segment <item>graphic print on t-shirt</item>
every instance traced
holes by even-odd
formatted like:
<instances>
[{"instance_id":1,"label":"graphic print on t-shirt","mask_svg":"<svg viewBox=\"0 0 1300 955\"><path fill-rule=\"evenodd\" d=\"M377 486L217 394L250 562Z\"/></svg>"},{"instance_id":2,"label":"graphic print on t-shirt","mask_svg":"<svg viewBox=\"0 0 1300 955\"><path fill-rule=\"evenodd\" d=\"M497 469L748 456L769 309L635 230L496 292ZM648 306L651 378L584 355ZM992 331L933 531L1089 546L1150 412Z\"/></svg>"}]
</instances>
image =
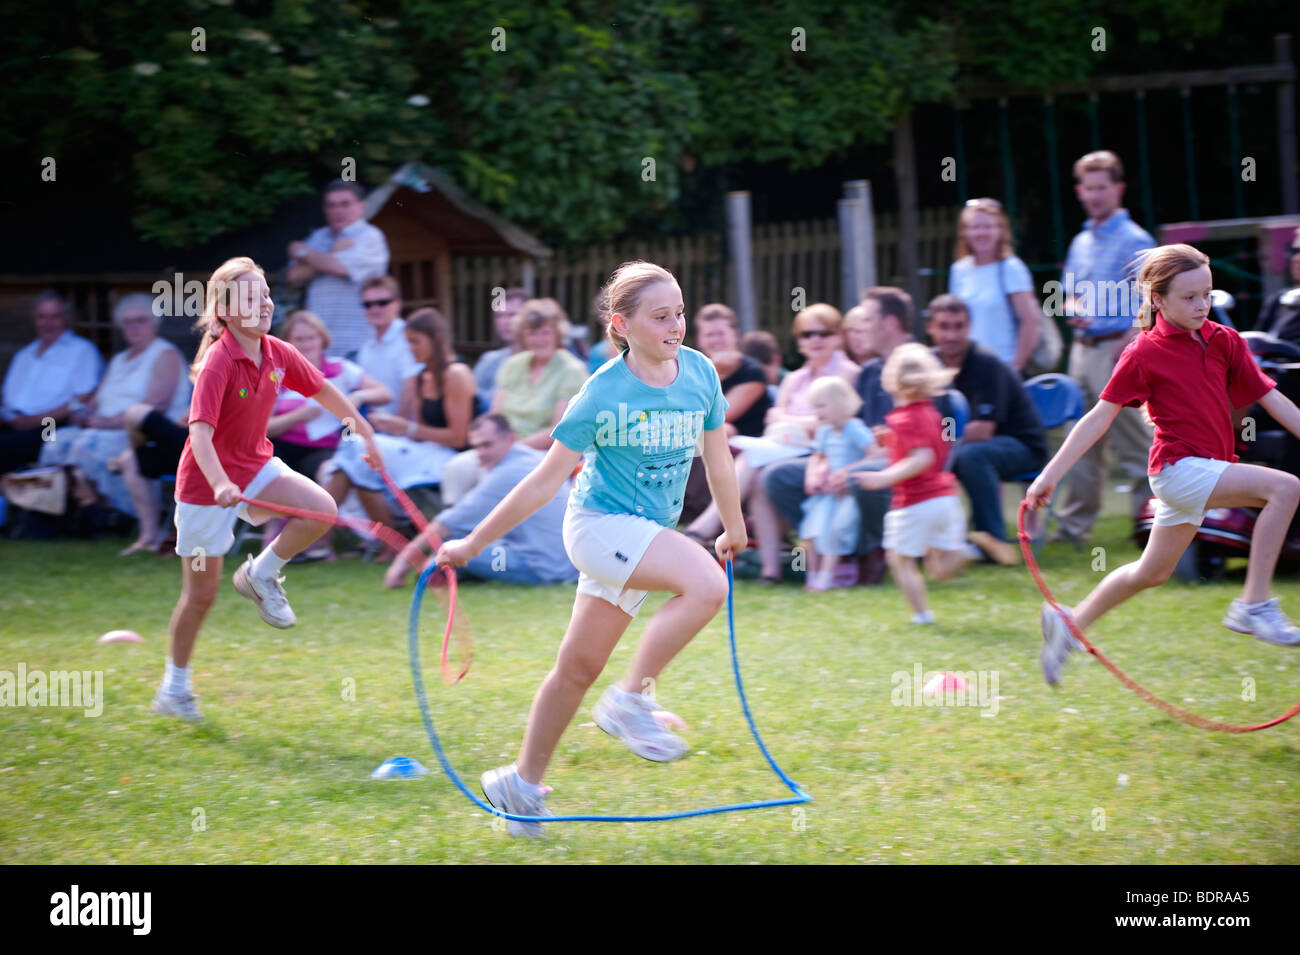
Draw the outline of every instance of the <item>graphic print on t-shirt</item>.
<instances>
[{"instance_id":1,"label":"graphic print on t-shirt","mask_svg":"<svg viewBox=\"0 0 1300 955\"><path fill-rule=\"evenodd\" d=\"M675 518L680 512L693 457L702 430L704 413L671 409L667 410L644 410L629 416L634 423L630 431L631 443L640 445L643 459L638 463L635 478L636 489L633 504L635 513L653 520Z\"/></svg>"}]
</instances>

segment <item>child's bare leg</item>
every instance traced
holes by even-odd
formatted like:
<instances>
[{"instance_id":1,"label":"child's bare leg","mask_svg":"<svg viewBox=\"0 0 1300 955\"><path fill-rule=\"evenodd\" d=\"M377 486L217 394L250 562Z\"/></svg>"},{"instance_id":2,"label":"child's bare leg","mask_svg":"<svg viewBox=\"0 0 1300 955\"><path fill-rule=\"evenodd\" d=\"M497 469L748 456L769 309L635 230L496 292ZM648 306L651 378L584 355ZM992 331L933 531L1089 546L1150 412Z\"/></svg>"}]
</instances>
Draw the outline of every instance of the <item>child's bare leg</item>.
<instances>
[{"instance_id":1,"label":"child's bare leg","mask_svg":"<svg viewBox=\"0 0 1300 955\"><path fill-rule=\"evenodd\" d=\"M223 560L222 556L210 557L197 556L193 557L182 557L182 592L170 621L170 646L172 662L178 668L184 668L188 666L201 625L216 598L221 583Z\"/></svg>"},{"instance_id":2,"label":"child's bare leg","mask_svg":"<svg viewBox=\"0 0 1300 955\"><path fill-rule=\"evenodd\" d=\"M337 508L330 494L309 478L295 473L276 477L258 497L264 501L319 513L331 519L337 514ZM295 517L290 519L268 548L282 561L287 561L319 539L333 525L324 521ZM278 513L250 506L250 516L282 516Z\"/></svg>"},{"instance_id":3,"label":"child's bare leg","mask_svg":"<svg viewBox=\"0 0 1300 955\"><path fill-rule=\"evenodd\" d=\"M959 573L972 559L968 552L964 550L942 550L931 548L924 557L924 566L926 575L933 581L937 581L949 579Z\"/></svg>"},{"instance_id":4,"label":"child's bare leg","mask_svg":"<svg viewBox=\"0 0 1300 955\"><path fill-rule=\"evenodd\" d=\"M1154 525L1150 537L1140 558L1111 572L1073 611L1075 622L1081 630L1085 630L1101 616L1142 590L1158 586L1167 580L1199 528L1195 524L1180 524L1171 526Z\"/></svg>"},{"instance_id":5,"label":"child's bare leg","mask_svg":"<svg viewBox=\"0 0 1300 955\"><path fill-rule=\"evenodd\" d=\"M620 608L599 597L580 593L576 598L569 626L558 652L556 663L544 680L534 699L516 765L519 774L526 782L540 783L561 737L580 705L587 691L601 673L614 647L626 629L632 618Z\"/></svg>"},{"instance_id":6,"label":"child's bare leg","mask_svg":"<svg viewBox=\"0 0 1300 955\"><path fill-rule=\"evenodd\" d=\"M1249 561L1241 601L1248 604L1258 603L1269 599L1274 571L1300 497L1300 479L1291 474L1266 467L1236 463L1224 470L1207 503L1207 508L1243 506L1261 507L1252 532Z\"/></svg>"},{"instance_id":7,"label":"child's bare leg","mask_svg":"<svg viewBox=\"0 0 1300 955\"><path fill-rule=\"evenodd\" d=\"M917 566L916 559L892 550L886 550L886 559L896 582L914 613L929 613L924 580Z\"/></svg>"},{"instance_id":8,"label":"child's bare leg","mask_svg":"<svg viewBox=\"0 0 1300 955\"><path fill-rule=\"evenodd\" d=\"M662 531L653 540L628 581L629 590L666 591L676 594L663 604L650 621L637 647L630 668L619 685L628 693L640 693L646 688L645 680L657 680L661 672L677 653L719 612L727 597L727 581L722 569L699 546L675 531Z\"/></svg>"}]
</instances>

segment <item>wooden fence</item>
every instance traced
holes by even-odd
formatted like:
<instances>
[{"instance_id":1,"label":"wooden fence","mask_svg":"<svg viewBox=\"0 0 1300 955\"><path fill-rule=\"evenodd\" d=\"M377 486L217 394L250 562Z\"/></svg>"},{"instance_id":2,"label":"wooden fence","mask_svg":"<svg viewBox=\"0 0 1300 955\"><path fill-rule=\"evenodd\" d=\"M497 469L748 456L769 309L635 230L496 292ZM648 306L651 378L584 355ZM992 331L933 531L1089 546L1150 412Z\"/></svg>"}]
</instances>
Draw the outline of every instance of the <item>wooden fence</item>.
<instances>
[{"instance_id":1,"label":"wooden fence","mask_svg":"<svg viewBox=\"0 0 1300 955\"><path fill-rule=\"evenodd\" d=\"M672 271L681 285L689 319L702 304L729 300L732 276L722 232L691 236L557 249L550 261L536 264L535 295L558 299L575 325L586 325L594 335L593 296L619 263L635 258L651 260ZM770 224L754 227L752 244L759 327L775 333L789 352L793 349L790 333L796 289L802 288L805 305L824 300L837 305L841 301L840 236L835 218ZM457 349L471 356L494 344L491 307L494 288L523 284L523 260L500 257L453 257L452 274ZM921 272L919 281L925 300L945 290L955 236L956 211L945 208L920 210L918 254ZM898 218L890 213L875 218L877 276L882 284L902 284Z\"/></svg>"}]
</instances>

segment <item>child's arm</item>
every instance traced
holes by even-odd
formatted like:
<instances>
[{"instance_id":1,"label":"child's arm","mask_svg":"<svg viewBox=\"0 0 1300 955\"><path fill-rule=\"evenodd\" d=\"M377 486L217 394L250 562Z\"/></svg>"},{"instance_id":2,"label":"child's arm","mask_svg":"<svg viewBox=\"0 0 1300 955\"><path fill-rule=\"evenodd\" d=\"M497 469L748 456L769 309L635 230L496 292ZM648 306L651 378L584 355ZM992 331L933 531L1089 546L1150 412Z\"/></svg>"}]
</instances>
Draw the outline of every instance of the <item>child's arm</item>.
<instances>
[{"instance_id":1,"label":"child's arm","mask_svg":"<svg viewBox=\"0 0 1300 955\"><path fill-rule=\"evenodd\" d=\"M1027 490L1025 498L1031 511L1048 503L1056 486L1060 480L1100 437L1104 435L1121 409L1120 405L1100 399L1092 410L1087 413L1071 431L1060 449Z\"/></svg>"},{"instance_id":2,"label":"child's arm","mask_svg":"<svg viewBox=\"0 0 1300 955\"><path fill-rule=\"evenodd\" d=\"M906 457L882 470L873 472L868 471L853 476L864 490L879 490L916 476L933 466L935 459L933 451L928 447L916 447Z\"/></svg>"},{"instance_id":3,"label":"child's arm","mask_svg":"<svg viewBox=\"0 0 1300 955\"><path fill-rule=\"evenodd\" d=\"M382 457L374 440L374 431L370 424L360 413L348 398L344 395L329 381L324 381L321 390L311 397L324 408L361 436L366 446L365 460L376 472L384 469Z\"/></svg>"},{"instance_id":4,"label":"child's arm","mask_svg":"<svg viewBox=\"0 0 1300 955\"><path fill-rule=\"evenodd\" d=\"M747 547L748 541L734 466L724 427L703 431L703 453L707 482L725 530L715 543L715 551L721 559L732 559Z\"/></svg>"},{"instance_id":5,"label":"child's arm","mask_svg":"<svg viewBox=\"0 0 1300 955\"><path fill-rule=\"evenodd\" d=\"M570 449L556 440L539 465L497 505L464 539L445 542L439 550L435 559L440 566L462 566L479 553L488 544L496 540L524 521L554 497L582 458L582 453Z\"/></svg>"},{"instance_id":6,"label":"child's arm","mask_svg":"<svg viewBox=\"0 0 1300 955\"><path fill-rule=\"evenodd\" d=\"M827 458L823 452L815 451L810 457L805 473L805 493L810 496L820 494L824 491L823 485L826 477L827 465Z\"/></svg>"},{"instance_id":7,"label":"child's arm","mask_svg":"<svg viewBox=\"0 0 1300 955\"><path fill-rule=\"evenodd\" d=\"M211 423L204 421L196 421L189 425L191 450L195 460L211 487L217 504L222 507L231 507L239 502L240 488L230 480L216 453L212 440L215 428Z\"/></svg>"},{"instance_id":8,"label":"child's arm","mask_svg":"<svg viewBox=\"0 0 1300 955\"><path fill-rule=\"evenodd\" d=\"M305 422L314 418L320 414L320 408L309 401L294 410L273 416L268 420L267 433L268 438L276 438L292 428L297 424Z\"/></svg>"},{"instance_id":9,"label":"child's arm","mask_svg":"<svg viewBox=\"0 0 1300 955\"><path fill-rule=\"evenodd\" d=\"M1266 411L1280 424L1300 439L1300 409L1278 389L1274 388L1265 394L1259 401L1260 406Z\"/></svg>"}]
</instances>

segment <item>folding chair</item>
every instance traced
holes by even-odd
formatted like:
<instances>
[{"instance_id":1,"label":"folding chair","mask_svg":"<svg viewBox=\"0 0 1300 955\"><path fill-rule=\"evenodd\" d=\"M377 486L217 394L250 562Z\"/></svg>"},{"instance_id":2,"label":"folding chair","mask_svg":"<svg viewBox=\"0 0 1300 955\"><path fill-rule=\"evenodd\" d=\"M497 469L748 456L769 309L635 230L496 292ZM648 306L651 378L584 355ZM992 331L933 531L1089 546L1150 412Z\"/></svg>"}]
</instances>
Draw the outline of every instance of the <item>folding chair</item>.
<instances>
[{"instance_id":1,"label":"folding chair","mask_svg":"<svg viewBox=\"0 0 1300 955\"><path fill-rule=\"evenodd\" d=\"M1023 383L1027 396L1034 406L1045 429L1049 431L1067 423L1076 421L1084 415L1084 396L1080 385L1067 375L1060 373L1047 373L1035 377ZM1047 508L1029 513L1026 519L1026 532L1030 535L1035 555L1040 551L1054 512L1050 500ZM1040 470L1015 475L1012 480L1022 483L1026 489L1039 476Z\"/></svg>"}]
</instances>

